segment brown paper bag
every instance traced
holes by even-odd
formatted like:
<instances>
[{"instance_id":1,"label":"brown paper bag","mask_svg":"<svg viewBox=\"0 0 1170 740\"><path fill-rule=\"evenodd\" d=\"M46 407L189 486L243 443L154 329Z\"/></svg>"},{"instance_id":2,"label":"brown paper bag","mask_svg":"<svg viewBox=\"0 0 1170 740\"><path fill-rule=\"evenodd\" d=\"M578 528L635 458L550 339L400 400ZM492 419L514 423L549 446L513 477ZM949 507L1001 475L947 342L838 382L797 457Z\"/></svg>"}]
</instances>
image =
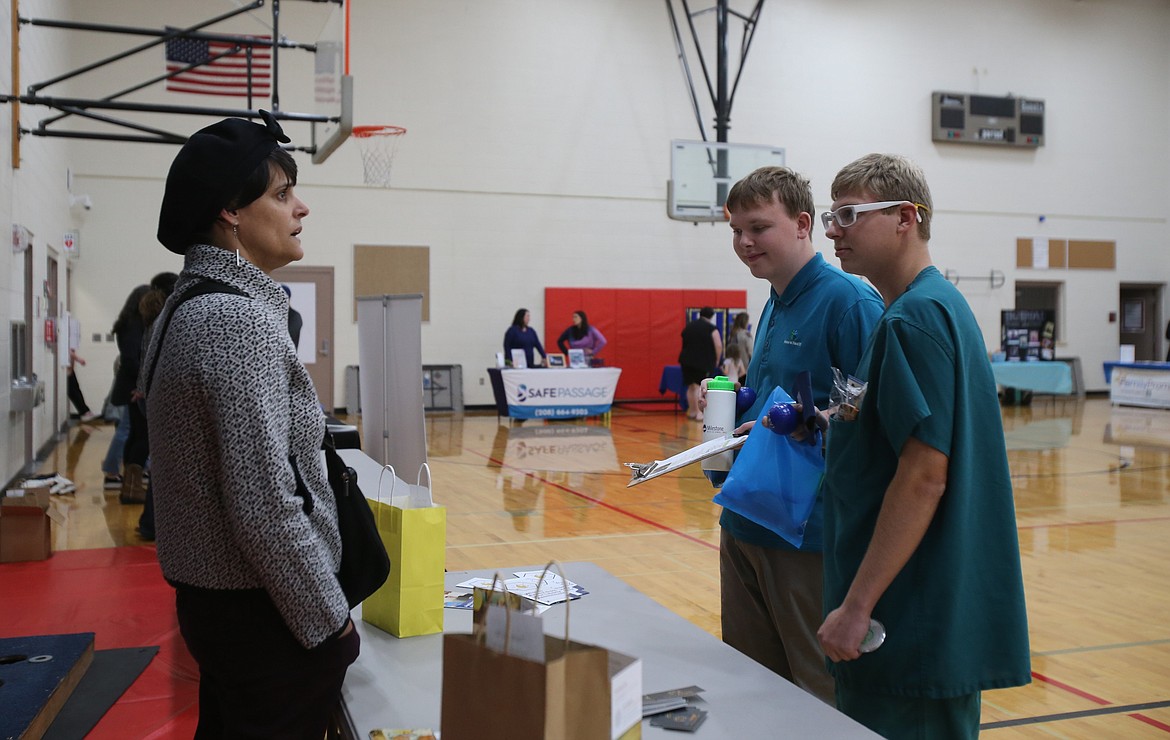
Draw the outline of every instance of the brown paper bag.
<instances>
[{"instance_id":1,"label":"brown paper bag","mask_svg":"<svg viewBox=\"0 0 1170 740\"><path fill-rule=\"evenodd\" d=\"M641 702L641 661L596 646L572 641L568 635L568 603L564 637L544 635L544 663L493 650L484 643L484 634L444 634L441 732L445 740L472 738L479 740L603 740L640 738ZM485 599L482 609L507 609L491 602L499 600Z\"/></svg>"},{"instance_id":2,"label":"brown paper bag","mask_svg":"<svg viewBox=\"0 0 1170 740\"><path fill-rule=\"evenodd\" d=\"M543 740L548 737L569 740L610 740L608 653L602 648L545 635L546 662L542 664L492 651L470 634L444 634L442 714L441 729L445 740L472 738L479 740Z\"/></svg>"}]
</instances>

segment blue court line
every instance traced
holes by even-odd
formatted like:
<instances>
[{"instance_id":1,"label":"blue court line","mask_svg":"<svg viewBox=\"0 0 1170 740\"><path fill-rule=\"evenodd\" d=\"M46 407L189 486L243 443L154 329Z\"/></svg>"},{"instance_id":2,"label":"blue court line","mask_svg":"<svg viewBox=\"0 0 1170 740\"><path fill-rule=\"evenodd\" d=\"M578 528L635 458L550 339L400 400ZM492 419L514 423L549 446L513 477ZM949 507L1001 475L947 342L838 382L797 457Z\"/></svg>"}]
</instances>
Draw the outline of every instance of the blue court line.
<instances>
[{"instance_id":1,"label":"blue court line","mask_svg":"<svg viewBox=\"0 0 1170 740\"><path fill-rule=\"evenodd\" d=\"M1113 714L1141 712L1140 711L1170 707L1170 700L1139 704L1121 705L1078 711L985 723L980 726L981 731L1081 718Z\"/></svg>"}]
</instances>

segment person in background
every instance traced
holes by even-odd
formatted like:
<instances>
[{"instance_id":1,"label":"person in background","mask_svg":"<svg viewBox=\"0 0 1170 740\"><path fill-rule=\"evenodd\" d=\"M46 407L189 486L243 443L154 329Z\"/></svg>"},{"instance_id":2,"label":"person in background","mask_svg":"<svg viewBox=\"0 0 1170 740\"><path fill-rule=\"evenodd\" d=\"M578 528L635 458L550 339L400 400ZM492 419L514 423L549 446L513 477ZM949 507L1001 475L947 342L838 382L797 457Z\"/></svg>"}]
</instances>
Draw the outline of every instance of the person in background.
<instances>
[{"instance_id":1,"label":"person in background","mask_svg":"<svg viewBox=\"0 0 1170 740\"><path fill-rule=\"evenodd\" d=\"M91 410L86 402L75 372L75 365L86 366L85 360L76 354L75 349L69 348L69 364L67 368L67 397L74 406L82 423L89 423L98 419L99 415Z\"/></svg>"},{"instance_id":2,"label":"person in background","mask_svg":"<svg viewBox=\"0 0 1170 740\"><path fill-rule=\"evenodd\" d=\"M118 412L118 422L102 465L105 490L123 490L126 483L122 468L126 445L131 431L131 421L128 407L136 384L144 327L139 310L139 304L142 298L150 289L150 285L138 285L129 294L112 328L119 351L115 364L115 375L110 394L110 403Z\"/></svg>"},{"instance_id":3,"label":"person in background","mask_svg":"<svg viewBox=\"0 0 1170 740\"><path fill-rule=\"evenodd\" d=\"M821 217L844 270L870 279L887 306L853 375L866 386L862 398L830 415L824 493L825 514L824 621L817 633L836 679L838 709L886 738L975 738L979 735L982 691L1026 684L1031 680L1027 620L1011 480L994 379L981 330L963 295L932 265L929 244L933 201L923 172L911 162L895 155L871 154L843 167L831 185L832 209ZM886 639L875 651L859 651L873 619L884 625Z\"/></svg>"},{"instance_id":4,"label":"person in background","mask_svg":"<svg viewBox=\"0 0 1170 740\"><path fill-rule=\"evenodd\" d=\"M567 355L570 348L584 350L587 361L591 361L606 345L607 341L603 334L595 327L589 324L587 316L584 310L578 310L573 312L572 323L560 336L557 340L557 344L562 353Z\"/></svg>"},{"instance_id":5,"label":"person in background","mask_svg":"<svg viewBox=\"0 0 1170 740\"><path fill-rule=\"evenodd\" d=\"M689 322L681 332L682 346L678 359L680 364L683 382L687 388L687 418L700 421L704 418L699 402L701 393L701 384L704 379L711 377L723 353L723 342L718 328L713 321L714 309L707 305L700 310L700 317Z\"/></svg>"},{"instance_id":6,"label":"person in background","mask_svg":"<svg viewBox=\"0 0 1170 740\"><path fill-rule=\"evenodd\" d=\"M750 330L749 315L745 310L735 315L729 334L728 345L740 347L741 357L745 366L750 365L754 349L754 338Z\"/></svg>"},{"instance_id":7,"label":"person in background","mask_svg":"<svg viewBox=\"0 0 1170 740\"><path fill-rule=\"evenodd\" d=\"M288 312L288 323L289 333L295 347L299 348L299 339L301 331L303 327L303 318L301 314L291 306L291 288L287 285L281 283L281 288L290 300Z\"/></svg>"},{"instance_id":8,"label":"person in background","mask_svg":"<svg viewBox=\"0 0 1170 740\"><path fill-rule=\"evenodd\" d=\"M323 738L337 705L347 668L357 657L361 641L349 616L348 601L336 577L342 556L336 505L320 453L327 425L312 382L287 333L288 299L269 273L304 256L300 233L309 209L296 194L297 164L280 145L289 141L270 114L260 111L264 124L229 118L194 133L179 151L168 173L159 218L158 239L168 250L183 255L184 266L142 362L154 378L143 377L150 427L156 430L151 445L158 558L165 578L175 587L179 630L199 669L199 716L196 737ZM183 295L210 279L240 293L214 293L183 300Z\"/></svg>"},{"instance_id":9,"label":"person in background","mask_svg":"<svg viewBox=\"0 0 1170 740\"><path fill-rule=\"evenodd\" d=\"M151 281L151 290L146 293L140 302L139 309L146 326L143 337L143 351L149 346L155 327L155 321L173 290L179 276L171 271L157 274ZM155 539L153 488L150 480L146 477L143 510L140 516L137 531L142 540L151 541ZM138 387L133 395L142 417L142 425L148 430L145 408L142 401L145 397L144 390ZM149 471L149 435L147 430L147 461L145 469Z\"/></svg>"},{"instance_id":10,"label":"person in background","mask_svg":"<svg viewBox=\"0 0 1170 740\"><path fill-rule=\"evenodd\" d=\"M725 351L724 359L721 365L722 374L726 377L743 385L746 385L746 380L747 368L742 358L742 350L740 345L729 343Z\"/></svg>"},{"instance_id":11,"label":"person in background","mask_svg":"<svg viewBox=\"0 0 1170 740\"><path fill-rule=\"evenodd\" d=\"M546 353L535 330L529 326L531 319L531 315L527 308L521 308L516 311L512 323L505 333L503 344L506 363L512 363L512 349L522 349L525 355L527 367L536 367L535 358L535 353L539 352L542 366L547 363Z\"/></svg>"},{"instance_id":12,"label":"person in background","mask_svg":"<svg viewBox=\"0 0 1170 740\"><path fill-rule=\"evenodd\" d=\"M121 489L120 502L124 504L146 504L148 485L149 435L145 406L141 403L142 395L137 385L141 357L149 337L149 328L172 290L178 276L172 272L163 272L152 278L149 289L139 300L138 310L141 327L138 351L132 355L135 369L134 386L130 393L130 402L125 408L130 421L122 462L123 479ZM124 357L123 366L127 365Z\"/></svg>"},{"instance_id":13,"label":"person in background","mask_svg":"<svg viewBox=\"0 0 1170 740\"><path fill-rule=\"evenodd\" d=\"M766 280L772 289L759 320L760 343L747 371L747 385L757 391L756 402L738 416L739 432L752 428L775 386L792 393L797 375L808 370L815 404L827 408L833 386L833 367L848 373L855 368L883 308L878 293L858 279L828 264L812 245L814 203L809 179L785 167L762 167L733 185L727 199L734 252L755 278ZM722 640L827 703L834 703L834 686L815 632L822 621L823 501L818 494L799 548L765 527L725 508L720 515L720 559Z\"/></svg>"}]
</instances>

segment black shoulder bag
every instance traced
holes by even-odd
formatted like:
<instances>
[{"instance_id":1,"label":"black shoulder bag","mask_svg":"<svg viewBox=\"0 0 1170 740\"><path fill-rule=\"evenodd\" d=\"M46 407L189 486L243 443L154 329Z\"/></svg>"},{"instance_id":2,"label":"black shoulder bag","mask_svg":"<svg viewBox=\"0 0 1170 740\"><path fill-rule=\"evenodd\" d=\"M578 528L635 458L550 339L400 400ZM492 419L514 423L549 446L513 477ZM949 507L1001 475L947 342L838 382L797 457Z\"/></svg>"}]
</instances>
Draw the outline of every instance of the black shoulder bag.
<instances>
[{"instance_id":1,"label":"black shoulder bag","mask_svg":"<svg viewBox=\"0 0 1170 740\"><path fill-rule=\"evenodd\" d=\"M392 567L367 500L358 487L356 471L347 466L336 450L331 439L325 437L322 445L325 455L328 480L335 497L339 531L342 542L342 559L337 578L351 609L373 594L387 579ZM156 343L156 352L146 379L146 390L150 388L170 320L182 303L196 296L217 293L247 295L229 284L205 278L181 294L165 320ZM298 493L303 499L303 511L307 514L313 510L312 498L302 479L294 459L290 456Z\"/></svg>"}]
</instances>

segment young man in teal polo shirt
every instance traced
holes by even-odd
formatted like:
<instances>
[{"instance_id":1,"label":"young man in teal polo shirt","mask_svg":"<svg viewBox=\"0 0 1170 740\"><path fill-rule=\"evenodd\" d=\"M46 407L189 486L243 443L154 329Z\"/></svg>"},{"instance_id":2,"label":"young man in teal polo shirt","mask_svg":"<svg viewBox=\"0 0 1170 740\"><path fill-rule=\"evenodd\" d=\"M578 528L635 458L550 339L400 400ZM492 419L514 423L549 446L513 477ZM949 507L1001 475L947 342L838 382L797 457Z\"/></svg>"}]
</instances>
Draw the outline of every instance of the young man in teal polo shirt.
<instances>
[{"instance_id":1,"label":"young man in teal polo shirt","mask_svg":"<svg viewBox=\"0 0 1170 740\"><path fill-rule=\"evenodd\" d=\"M811 372L814 398L820 409L828 406L834 366L852 372L883 309L878 293L857 279L828 264L811 244L814 206L809 180L785 167L762 167L732 186L727 202L735 252L755 277L769 281L772 291L758 323L756 343L747 374L747 385L757 391L757 402L737 419L742 424L756 419L776 385L792 393L796 376L803 371ZM833 683L815 635L822 617L822 506L819 496L799 549L771 531L727 509L722 512L720 556L722 640L829 704L834 703Z\"/></svg>"},{"instance_id":2,"label":"young man in teal polo shirt","mask_svg":"<svg viewBox=\"0 0 1170 740\"><path fill-rule=\"evenodd\" d=\"M832 185L833 210L821 216L844 270L871 279L888 306L854 375L867 384L855 414L836 413L831 417L823 492L825 505L825 619L817 634L835 675L838 708L887 738L975 738L980 727L980 691L1026 684L1030 679L1028 636L1013 497L995 383L980 330L966 300L932 265L928 246L933 201L921 170L902 157L872 154L842 168ZM872 618L885 625L886 641L872 653L858 651Z\"/></svg>"}]
</instances>

